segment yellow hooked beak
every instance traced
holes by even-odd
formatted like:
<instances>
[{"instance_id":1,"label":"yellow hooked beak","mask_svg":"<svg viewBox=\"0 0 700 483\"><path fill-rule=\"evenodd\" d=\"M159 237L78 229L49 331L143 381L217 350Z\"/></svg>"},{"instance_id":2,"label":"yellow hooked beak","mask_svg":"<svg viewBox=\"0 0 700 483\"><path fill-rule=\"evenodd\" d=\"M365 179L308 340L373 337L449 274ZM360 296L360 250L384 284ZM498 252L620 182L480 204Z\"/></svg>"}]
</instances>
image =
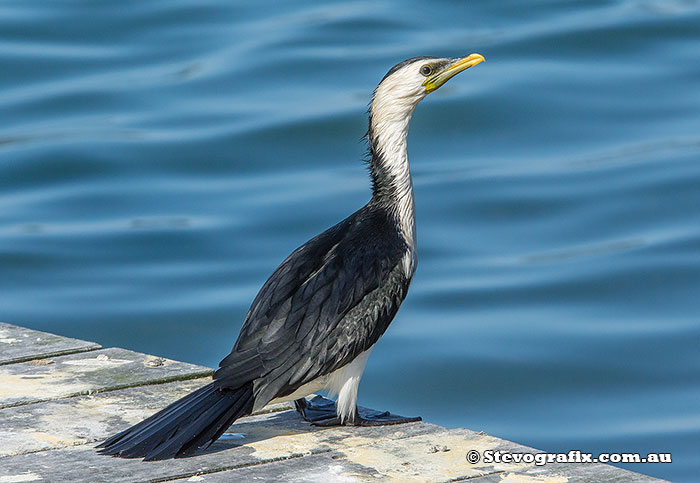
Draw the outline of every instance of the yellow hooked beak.
<instances>
[{"instance_id":1,"label":"yellow hooked beak","mask_svg":"<svg viewBox=\"0 0 700 483\"><path fill-rule=\"evenodd\" d=\"M442 69L427 78L423 83L426 89L426 93L429 93L437 89L447 82L450 79L459 73L486 60L481 54L473 53L466 57L455 59L453 62L448 64Z\"/></svg>"}]
</instances>

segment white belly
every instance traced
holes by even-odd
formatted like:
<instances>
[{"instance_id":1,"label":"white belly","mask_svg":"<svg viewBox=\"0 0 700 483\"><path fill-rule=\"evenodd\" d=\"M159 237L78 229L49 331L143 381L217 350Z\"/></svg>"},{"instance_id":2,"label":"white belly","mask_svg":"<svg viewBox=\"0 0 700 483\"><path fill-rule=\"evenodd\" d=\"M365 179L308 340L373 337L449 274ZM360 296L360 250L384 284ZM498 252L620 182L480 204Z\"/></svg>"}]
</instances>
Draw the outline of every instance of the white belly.
<instances>
[{"instance_id":1,"label":"white belly","mask_svg":"<svg viewBox=\"0 0 700 483\"><path fill-rule=\"evenodd\" d=\"M274 399L269 404L291 401L302 398L322 390L327 390L330 395L338 394L337 403L337 413L343 421L351 416L355 410L359 383L363 373L365 365L374 346L357 356L353 361L346 365L327 375L318 378L302 386L290 395Z\"/></svg>"},{"instance_id":2,"label":"white belly","mask_svg":"<svg viewBox=\"0 0 700 483\"><path fill-rule=\"evenodd\" d=\"M308 396L322 390L327 390L326 384L328 376L323 376L315 380L302 386L291 394L283 397L273 399L267 404L274 404L292 401Z\"/></svg>"}]
</instances>

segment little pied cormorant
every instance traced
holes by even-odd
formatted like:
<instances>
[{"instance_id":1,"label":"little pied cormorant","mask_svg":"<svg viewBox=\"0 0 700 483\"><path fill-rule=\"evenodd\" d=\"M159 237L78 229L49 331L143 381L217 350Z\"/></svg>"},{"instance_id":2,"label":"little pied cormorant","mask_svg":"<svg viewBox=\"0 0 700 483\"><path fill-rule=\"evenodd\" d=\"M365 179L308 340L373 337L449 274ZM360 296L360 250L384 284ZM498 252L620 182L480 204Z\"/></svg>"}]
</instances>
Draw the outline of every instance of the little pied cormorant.
<instances>
[{"instance_id":1,"label":"little pied cormorant","mask_svg":"<svg viewBox=\"0 0 700 483\"><path fill-rule=\"evenodd\" d=\"M297 409L305 419L319 425L372 425L393 424L421 420L384 413L358 411L356 404L358 385L370 352L392 320L406 295L416 267L415 222L413 190L407 154L407 135L411 116L419 101L460 72L483 61L478 53L461 58L416 57L406 60L392 67L375 90L369 112L368 144L373 196L364 207L295 250L272 274L253 301L232 352L222 360L212 382L171 404L161 411L99 444L101 454L156 460L187 456L217 440L234 421L273 402L294 401ZM304 397L324 389L337 396L336 403L320 398L308 401Z\"/></svg>"}]
</instances>

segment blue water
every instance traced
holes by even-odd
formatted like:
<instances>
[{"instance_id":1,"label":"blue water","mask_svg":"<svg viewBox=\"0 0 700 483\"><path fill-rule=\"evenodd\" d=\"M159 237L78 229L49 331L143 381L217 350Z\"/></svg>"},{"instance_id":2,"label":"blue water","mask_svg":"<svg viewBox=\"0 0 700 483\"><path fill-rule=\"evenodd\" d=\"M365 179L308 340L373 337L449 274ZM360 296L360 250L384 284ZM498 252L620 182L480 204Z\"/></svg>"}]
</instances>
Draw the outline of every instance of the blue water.
<instances>
[{"instance_id":1,"label":"blue water","mask_svg":"<svg viewBox=\"0 0 700 483\"><path fill-rule=\"evenodd\" d=\"M276 2L273 7L221 0L12 2L0 6L0 320L213 367L230 350L252 298L271 271L295 247L366 203L370 186L362 162L367 105L373 88L392 64L415 55L457 56L480 51L488 61L460 75L421 104L414 115L409 142L418 214L419 267L407 301L370 359L360 391L360 403L453 427L468 427L551 451L674 453L672 465L626 465L630 469L678 481L694 481L700 474L700 80L700 1L693 0L398 2Z\"/></svg>"}]
</instances>

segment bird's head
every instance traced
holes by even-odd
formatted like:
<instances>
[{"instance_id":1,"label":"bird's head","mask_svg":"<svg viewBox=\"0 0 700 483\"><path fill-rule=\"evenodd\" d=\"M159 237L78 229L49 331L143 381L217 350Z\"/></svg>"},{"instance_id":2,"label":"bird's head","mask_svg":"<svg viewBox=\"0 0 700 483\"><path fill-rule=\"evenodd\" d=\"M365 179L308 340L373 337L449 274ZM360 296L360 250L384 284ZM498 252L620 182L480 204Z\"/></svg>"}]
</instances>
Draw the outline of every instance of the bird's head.
<instances>
[{"instance_id":1,"label":"bird's head","mask_svg":"<svg viewBox=\"0 0 700 483\"><path fill-rule=\"evenodd\" d=\"M428 94L436 90L457 74L485 60L482 55L474 53L465 57L457 58L417 57L400 62L390 69L379 84L375 93L375 99L378 93L397 99L411 100L416 104Z\"/></svg>"},{"instance_id":2,"label":"bird's head","mask_svg":"<svg viewBox=\"0 0 700 483\"><path fill-rule=\"evenodd\" d=\"M390 206L398 206L397 211L407 238L412 244L415 237L415 227L413 222L412 187L406 143L410 120L415 107L425 96L439 88L455 75L485 60L482 55L474 53L465 57L456 58L416 57L404 61L391 68L381 81L375 90L369 112L369 125L367 136L369 152L368 161L373 182L373 197L385 201Z\"/></svg>"},{"instance_id":3,"label":"bird's head","mask_svg":"<svg viewBox=\"0 0 700 483\"><path fill-rule=\"evenodd\" d=\"M417 57L406 60L392 67L384 77L375 90L370 111L373 123L377 124L387 122L408 122L415 107L427 94L436 90L457 74L485 60L482 55L474 53L465 57L455 58Z\"/></svg>"}]
</instances>

